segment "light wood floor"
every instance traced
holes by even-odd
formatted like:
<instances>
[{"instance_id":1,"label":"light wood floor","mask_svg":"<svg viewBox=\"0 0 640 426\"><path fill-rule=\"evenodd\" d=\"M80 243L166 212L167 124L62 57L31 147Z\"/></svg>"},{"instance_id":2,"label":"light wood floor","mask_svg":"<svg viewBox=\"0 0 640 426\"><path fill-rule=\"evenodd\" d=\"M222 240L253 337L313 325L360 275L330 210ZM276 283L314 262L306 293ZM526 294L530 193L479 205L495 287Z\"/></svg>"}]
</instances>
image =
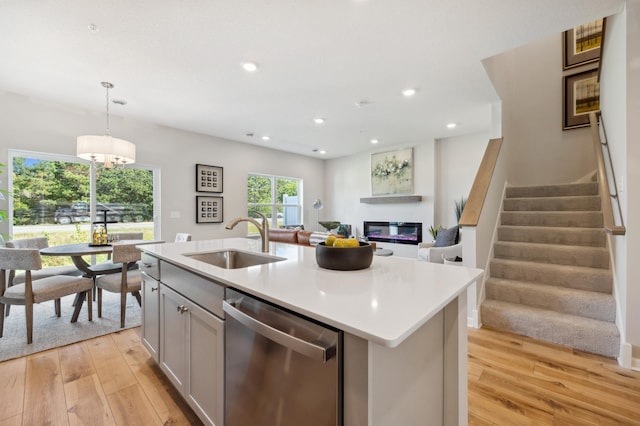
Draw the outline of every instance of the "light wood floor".
<instances>
[{"instance_id":1,"label":"light wood floor","mask_svg":"<svg viewBox=\"0 0 640 426\"><path fill-rule=\"evenodd\" d=\"M107 424L130 425L183 425L200 424L193 413L174 390L139 342L139 329L136 328L10 361L0 363L0 426L17 425L94 425ZM514 335L487 329L477 330L469 329L469 425L579 425L640 424L640 373L619 368L614 360L578 352Z\"/></svg>"},{"instance_id":2,"label":"light wood floor","mask_svg":"<svg viewBox=\"0 0 640 426\"><path fill-rule=\"evenodd\" d=\"M511 334L483 328L478 330L469 329L468 339L469 345L468 381L469 385L469 425L640 425L640 373L620 368L615 360L585 353Z\"/></svg>"}]
</instances>

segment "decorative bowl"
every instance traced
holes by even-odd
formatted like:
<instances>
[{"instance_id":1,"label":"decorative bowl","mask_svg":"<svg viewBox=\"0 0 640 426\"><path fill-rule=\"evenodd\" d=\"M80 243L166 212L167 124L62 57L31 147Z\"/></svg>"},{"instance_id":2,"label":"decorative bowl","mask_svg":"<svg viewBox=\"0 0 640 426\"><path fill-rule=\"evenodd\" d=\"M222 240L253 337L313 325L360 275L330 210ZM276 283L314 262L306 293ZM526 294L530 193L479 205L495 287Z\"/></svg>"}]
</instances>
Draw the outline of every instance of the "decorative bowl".
<instances>
[{"instance_id":1,"label":"decorative bowl","mask_svg":"<svg viewBox=\"0 0 640 426\"><path fill-rule=\"evenodd\" d=\"M366 269L371 265L373 254L372 248L370 244L365 242L359 242L359 247L337 247L327 246L323 241L316 246L316 260L319 266L326 269L339 270L344 271Z\"/></svg>"},{"instance_id":2,"label":"decorative bowl","mask_svg":"<svg viewBox=\"0 0 640 426\"><path fill-rule=\"evenodd\" d=\"M318 223L328 231L329 231L338 227L341 223L340 221L319 221Z\"/></svg>"}]
</instances>

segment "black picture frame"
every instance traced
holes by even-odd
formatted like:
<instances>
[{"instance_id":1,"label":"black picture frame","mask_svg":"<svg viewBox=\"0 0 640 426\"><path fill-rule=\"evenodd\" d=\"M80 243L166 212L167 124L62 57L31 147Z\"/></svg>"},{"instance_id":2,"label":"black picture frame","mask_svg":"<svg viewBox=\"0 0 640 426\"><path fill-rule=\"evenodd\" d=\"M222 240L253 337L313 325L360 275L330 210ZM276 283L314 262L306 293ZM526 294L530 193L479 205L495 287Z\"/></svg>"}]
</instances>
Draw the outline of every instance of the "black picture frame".
<instances>
[{"instance_id":1,"label":"black picture frame","mask_svg":"<svg viewBox=\"0 0 640 426\"><path fill-rule=\"evenodd\" d=\"M223 167L200 164L196 164L196 174L195 178L196 188L196 192L221 193L223 192Z\"/></svg>"},{"instance_id":2,"label":"black picture frame","mask_svg":"<svg viewBox=\"0 0 640 426\"><path fill-rule=\"evenodd\" d=\"M223 222L223 197L219 196L196 196L196 223L219 223Z\"/></svg>"},{"instance_id":3,"label":"black picture frame","mask_svg":"<svg viewBox=\"0 0 640 426\"><path fill-rule=\"evenodd\" d=\"M602 18L584 24L564 32L563 33L563 70L565 70L599 61L601 53L601 48L604 38L606 23L606 19Z\"/></svg>"},{"instance_id":4,"label":"black picture frame","mask_svg":"<svg viewBox=\"0 0 640 426\"><path fill-rule=\"evenodd\" d=\"M599 111L600 107L600 98L598 76L598 68L593 68L584 71L568 75L563 77L563 130L589 126L589 113Z\"/></svg>"}]
</instances>

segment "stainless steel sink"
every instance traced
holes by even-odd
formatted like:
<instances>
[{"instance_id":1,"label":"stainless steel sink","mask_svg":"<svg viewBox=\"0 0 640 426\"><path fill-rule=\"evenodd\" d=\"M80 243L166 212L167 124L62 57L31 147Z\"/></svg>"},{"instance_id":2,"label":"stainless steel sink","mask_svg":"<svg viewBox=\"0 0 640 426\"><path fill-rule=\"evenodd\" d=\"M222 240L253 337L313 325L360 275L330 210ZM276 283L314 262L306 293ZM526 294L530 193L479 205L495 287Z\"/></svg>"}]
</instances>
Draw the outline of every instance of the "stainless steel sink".
<instances>
[{"instance_id":1,"label":"stainless steel sink","mask_svg":"<svg viewBox=\"0 0 640 426\"><path fill-rule=\"evenodd\" d=\"M203 252L183 254L184 256L222 268L229 269L235 269L271 263L286 260L285 258L247 252L236 250L220 250L222 251Z\"/></svg>"}]
</instances>

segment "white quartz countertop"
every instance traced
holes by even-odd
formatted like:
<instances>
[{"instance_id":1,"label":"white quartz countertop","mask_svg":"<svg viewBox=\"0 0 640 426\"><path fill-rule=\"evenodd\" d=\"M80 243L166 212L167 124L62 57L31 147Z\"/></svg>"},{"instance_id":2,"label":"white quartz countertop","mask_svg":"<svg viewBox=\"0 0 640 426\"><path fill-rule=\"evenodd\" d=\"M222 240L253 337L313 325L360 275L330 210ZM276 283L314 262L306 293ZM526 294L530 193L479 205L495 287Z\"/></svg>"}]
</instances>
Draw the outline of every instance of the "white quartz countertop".
<instances>
[{"instance_id":1,"label":"white quartz countertop","mask_svg":"<svg viewBox=\"0 0 640 426\"><path fill-rule=\"evenodd\" d=\"M459 295L483 273L482 269L436 264L406 258L374 256L371 266L367 269L356 271L336 271L319 268L315 258L315 248L281 243L270 243L269 255L287 258L283 261L237 269L223 269L188 257L183 254L231 249L255 252L260 252L260 241L246 238L230 238L213 240L143 245L138 248L160 259L210 279L269 301L370 341L389 347L395 347Z\"/></svg>"}]
</instances>

